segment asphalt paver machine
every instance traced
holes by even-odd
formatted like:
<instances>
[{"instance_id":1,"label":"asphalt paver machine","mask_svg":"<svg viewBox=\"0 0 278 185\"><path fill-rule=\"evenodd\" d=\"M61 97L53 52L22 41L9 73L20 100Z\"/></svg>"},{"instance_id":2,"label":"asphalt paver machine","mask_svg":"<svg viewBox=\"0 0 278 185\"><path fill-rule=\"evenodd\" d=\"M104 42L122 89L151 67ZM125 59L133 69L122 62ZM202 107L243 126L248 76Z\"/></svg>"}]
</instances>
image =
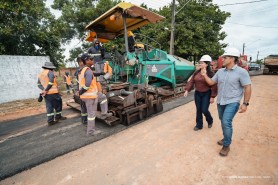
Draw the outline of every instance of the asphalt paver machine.
<instances>
[{"instance_id":1,"label":"asphalt paver machine","mask_svg":"<svg viewBox=\"0 0 278 185\"><path fill-rule=\"evenodd\" d=\"M164 17L143 8L130 3L121 2L87 25L88 34L87 41L93 41L96 37L102 42L108 42L114 39L120 35L124 36L125 51L123 55L114 50L111 57L108 61L112 71L110 79L105 80L101 81L102 87L108 99L109 112L114 115L102 120L109 125L114 125L119 123L127 125L142 119L146 118L163 110L163 101L171 99L181 95L184 91L184 87L188 79L195 70L195 66L190 62L182 58L172 55L167 54L167 52L162 50L158 47L153 47L144 43L136 43L131 42L133 46L130 47L129 37L133 30L148 24L154 24L165 18ZM67 104L72 107L80 109L79 100L76 96L73 101L69 101ZM101 119L99 115L97 119Z\"/></svg>"}]
</instances>

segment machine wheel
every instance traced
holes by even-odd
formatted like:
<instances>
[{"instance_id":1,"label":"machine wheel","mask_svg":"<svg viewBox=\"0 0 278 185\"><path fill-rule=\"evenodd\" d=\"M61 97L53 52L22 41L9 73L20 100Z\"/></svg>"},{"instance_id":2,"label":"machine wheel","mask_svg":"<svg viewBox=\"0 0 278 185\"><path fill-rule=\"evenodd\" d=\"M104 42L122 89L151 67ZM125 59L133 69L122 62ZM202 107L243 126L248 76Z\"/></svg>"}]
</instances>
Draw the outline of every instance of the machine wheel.
<instances>
[{"instance_id":1,"label":"machine wheel","mask_svg":"<svg viewBox=\"0 0 278 185\"><path fill-rule=\"evenodd\" d=\"M147 100L148 107L147 110L147 117L148 117L155 113L154 104L153 105L154 96L151 94L149 94Z\"/></svg>"},{"instance_id":2,"label":"machine wheel","mask_svg":"<svg viewBox=\"0 0 278 185\"><path fill-rule=\"evenodd\" d=\"M156 103L154 107L155 113L157 113L163 111L163 106L161 97L159 97L157 101L157 105Z\"/></svg>"}]
</instances>

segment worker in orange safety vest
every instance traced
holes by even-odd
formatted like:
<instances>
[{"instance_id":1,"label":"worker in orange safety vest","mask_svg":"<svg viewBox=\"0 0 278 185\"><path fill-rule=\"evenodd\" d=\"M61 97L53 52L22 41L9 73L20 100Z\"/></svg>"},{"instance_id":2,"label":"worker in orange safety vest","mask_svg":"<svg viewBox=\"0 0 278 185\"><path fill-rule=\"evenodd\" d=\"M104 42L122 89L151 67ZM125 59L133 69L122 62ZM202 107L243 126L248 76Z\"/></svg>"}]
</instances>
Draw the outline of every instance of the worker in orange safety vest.
<instances>
[{"instance_id":1,"label":"worker in orange safety vest","mask_svg":"<svg viewBox=\"0 0 278 185\"><path fill-rule=\"evenodd\" d=\"M39 75L38 78L38 87L42 90L41 94L44 98L45 99L47 115L47 119L48 125L52 125L56 123L60 120L65 120L66 118L61 115L62 113L62 99L58 91L58 87L57 85L56 78L53 71L56 67L50 62L44 62L46 63L42 66L43 70Z\"/></svg>"},{"instance_id":2,"label":"worker in orange safety vest","mask_svg":"<svg viewBox=\"0 0 278 185\"><path fill-rule=\"evenodd\" d=\"M67 94L70 94L70 88L73 92L74 94L74 90L71 78L72 77L68 74L70 73L66 71L64 77L64 83L66 84Z\"/></svg>"},{"instance_id":3,"label":"worker in orange safety vest","mask_svg":"<svg viewBox=\"0 0 278 185\"><path fill-rule=\"evenodd\" d=\"M104 64L104 71L102 72L106 73L104 75L104 79L107 80L111 78L112 76L112 69L108 61L107 60Z\"/></svg>"},{"instance_id":4,"label":"worker in orange safety vest","mask_svg":"<svg viewBox=\"0 0 278 185\"><path fill-rule=\"evenodd\" d=\"M75 95L79 95L81 100L85 103L86 107L86 111L88 115L87 120L88 120L87 127L87 135L95 135L101 132L99 131L101 130L96 130L95 123L98 99L98 91L96 82L96 78L94 77L93 72L90 67L94 64L92 57L86 53L85 53L80 57L84 64L84 67L83 67L78 75L79 83L79 91Z\"/></svg>"},{"instance_id":5,"label":"worker in orange safety vest","mask_svg":"<svg viewBox=\"0 0 278 185\"><path fill-rule=\"evenodd\" d=\"M79 102L80 103L81 117L81 122L83 125L87 125L87 119L88 115L87 113L85 101L84 103L80 98L78 93L77 93L78 95L75 94L74 97L75 102ZM82 57L77 57L76 61L77 61L79 67L76 70L74 75L76 78L77 86L76 91L79 91L79 82L78 75L82 73L81 72L84 66L84 64L81 58Z\"/></svg>"}]
</instances>

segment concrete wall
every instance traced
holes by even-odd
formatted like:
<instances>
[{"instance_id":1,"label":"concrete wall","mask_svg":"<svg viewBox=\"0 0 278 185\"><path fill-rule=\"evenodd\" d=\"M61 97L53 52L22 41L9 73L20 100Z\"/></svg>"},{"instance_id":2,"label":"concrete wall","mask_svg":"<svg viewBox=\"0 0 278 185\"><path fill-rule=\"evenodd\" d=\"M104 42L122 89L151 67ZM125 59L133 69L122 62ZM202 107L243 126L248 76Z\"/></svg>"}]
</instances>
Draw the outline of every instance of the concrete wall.
<instances>
[{"instance_id":1,"label":"concrete wall","mask_svg":"<svg viewBox=\"0 0 278 185\"><path fill-rule=\"evenodd\" d=\"M42 71L42 66L45 62L50 60L48 56L18 56L0 55L0 103L8 102L18 100L33 98L38 98L40 91L37 85L38 74Z\"/></svg>"}]
</instances>

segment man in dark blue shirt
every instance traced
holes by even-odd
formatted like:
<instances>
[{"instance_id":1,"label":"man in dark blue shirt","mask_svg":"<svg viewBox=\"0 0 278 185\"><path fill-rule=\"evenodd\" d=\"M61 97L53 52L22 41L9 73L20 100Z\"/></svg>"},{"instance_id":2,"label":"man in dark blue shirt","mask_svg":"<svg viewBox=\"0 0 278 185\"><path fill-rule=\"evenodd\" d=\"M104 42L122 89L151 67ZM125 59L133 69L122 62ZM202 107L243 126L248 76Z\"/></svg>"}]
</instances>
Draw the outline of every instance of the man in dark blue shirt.
<instances>
[{"instance_id":1,"label":"man in dark blue shirt","mask_svg":"<svg viewBox=\"0 0 278 185\"><path fill-rule=\"evenodd\" d=\"M94 61L94 65L96 73L100 73L104 71L104 61L103 63L104 55L104 48L102 47L100 42L96 39L95 39L93 43L93 45L88 51L88 52L92 57Z\"/></svg>"}]
</instances>

